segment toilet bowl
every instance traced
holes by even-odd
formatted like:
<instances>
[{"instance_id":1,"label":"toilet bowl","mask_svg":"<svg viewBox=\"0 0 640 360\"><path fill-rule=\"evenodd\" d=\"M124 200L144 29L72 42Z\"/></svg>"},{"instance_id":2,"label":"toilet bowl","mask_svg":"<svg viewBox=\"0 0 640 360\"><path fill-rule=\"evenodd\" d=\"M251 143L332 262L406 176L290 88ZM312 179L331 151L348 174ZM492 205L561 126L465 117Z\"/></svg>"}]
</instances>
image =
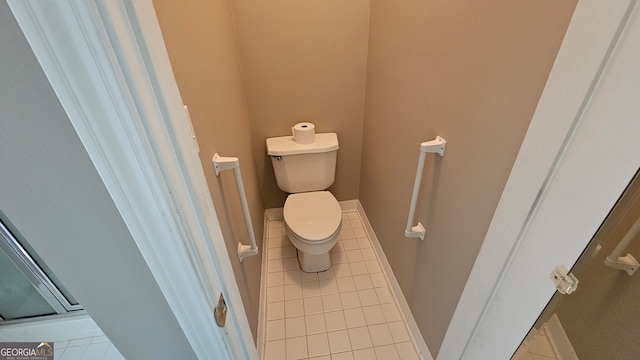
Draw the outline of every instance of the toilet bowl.
<instances>
[{"instance_id":1,"label":"toilet bowl","mask_svg":"<svg viewBox=\"0 0 640 360\"><path fill-rule=\"evenodd\" d=\"M342 215L340 205L334 196L329 191L313 191L288 195L283 211L285 231L292 244L296 247L301 268L305 272L319 272L327 270L331 265L330 249L336 244L341 227Z\"/></svg>"}]
</instances>

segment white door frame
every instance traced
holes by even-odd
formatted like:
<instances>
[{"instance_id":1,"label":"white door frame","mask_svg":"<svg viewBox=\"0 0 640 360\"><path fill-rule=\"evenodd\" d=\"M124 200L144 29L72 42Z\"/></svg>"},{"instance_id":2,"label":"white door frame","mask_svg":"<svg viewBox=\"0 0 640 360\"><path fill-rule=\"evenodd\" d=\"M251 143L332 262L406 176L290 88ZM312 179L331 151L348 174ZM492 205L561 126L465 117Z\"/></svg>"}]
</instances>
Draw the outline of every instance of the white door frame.
<instances>
[{"instance_id":1,"label":"white door frame","mask_svg":"<svg viewBox=\"0 0 640 360\"><path fill-rule=\"evenodd\" d=\"M621 52L618 40L628 35L628 19L637 18L637 1L599 1L585 0L579 2L547 83L479 254L466 285L438 355L437 359L506 359L511 356L555 291L549 277L554 266L561 265L571 268L640 165L638 108L632 105L640 95L637 70L631 70L626 76L616 77L610 70ZM602 109L597 100L603 89L610 91L626 90L615 98L619 106L594 118L594 113Z\"/></svg>"},{"instance_id":2,"label":"white door frame","mask_svg":"<svg viewBox=\"0 0 640 360\"><path fill-rule=\"evenodd\" d=\"M257 352L227 252L189 124L172 71L151 1L71 0L42 1L38 0L8 0L11 9L76 131L194 351L198 358L258 359ZM224 294L228 308L227 324L223 329L217 326L212 313L220 293Z\"/></svg>"}]
</instances>

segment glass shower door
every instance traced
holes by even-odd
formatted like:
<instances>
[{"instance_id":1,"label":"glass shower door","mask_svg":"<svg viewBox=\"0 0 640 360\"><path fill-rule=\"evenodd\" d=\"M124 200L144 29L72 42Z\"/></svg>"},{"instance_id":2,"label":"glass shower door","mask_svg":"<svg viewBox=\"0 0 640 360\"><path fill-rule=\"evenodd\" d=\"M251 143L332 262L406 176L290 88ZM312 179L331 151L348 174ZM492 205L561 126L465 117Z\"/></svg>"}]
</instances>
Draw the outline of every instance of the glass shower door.
<instances>
[{"instance_id":1,"label":"glass shower door","mask_svg":"<svg viewBox=\"0 0 640 360\"><path fill-rule=\"evenodd\" d=\"M18 240L14 235L19 233L4 224L9 224L6 220L0 223L0 321L4 321L56 314L60 314L82 309L78 303L59 282L45 264L33 251L27 251L27 247L23 246L27 242Z\"/></svg>"},{"instance_id":2,"label":"glass shower door","mask_svg":"<svg viewBox=\"0 0 640 360\"><path fill-rule=\"evenodd\" d=\"M573 294L563 295L557 292L542 313L512 359L517 360L536 358L553 359L614 359L618 360L637 359L640 353L640 343L637 338L640 333L640 272L630 275L625 271L605 264L605 259L611 255L623 238L631 236L631 241L621 254L624 258L627 254L640 260L640 234L632 228L640 216L640 175L636 175L571 271L579 281L578 289Z\"/></svg>"}]
</instances>

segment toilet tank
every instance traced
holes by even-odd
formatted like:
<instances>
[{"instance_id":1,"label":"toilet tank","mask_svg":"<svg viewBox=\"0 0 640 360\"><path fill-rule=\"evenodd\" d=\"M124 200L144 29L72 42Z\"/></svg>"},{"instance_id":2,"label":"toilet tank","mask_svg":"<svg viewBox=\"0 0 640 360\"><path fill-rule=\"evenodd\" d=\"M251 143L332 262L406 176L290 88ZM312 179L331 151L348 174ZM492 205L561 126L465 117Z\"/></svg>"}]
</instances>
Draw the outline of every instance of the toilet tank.
<instances>
[{"instance_id":1,"label":"toilet tank","mask_svg":"<svg viewBox=\"0 0 640 360\"><path fill-rule=\"evenodd\" d=\"M292 136L275 137L266 139L267 153L271 158L278 187L288 193L294 193L324 190L330 187L334 183L338 145L337 133L321 133L315 135L315 141L311 144L300 144L295 142Z\"/></svg>"}]
</instances>

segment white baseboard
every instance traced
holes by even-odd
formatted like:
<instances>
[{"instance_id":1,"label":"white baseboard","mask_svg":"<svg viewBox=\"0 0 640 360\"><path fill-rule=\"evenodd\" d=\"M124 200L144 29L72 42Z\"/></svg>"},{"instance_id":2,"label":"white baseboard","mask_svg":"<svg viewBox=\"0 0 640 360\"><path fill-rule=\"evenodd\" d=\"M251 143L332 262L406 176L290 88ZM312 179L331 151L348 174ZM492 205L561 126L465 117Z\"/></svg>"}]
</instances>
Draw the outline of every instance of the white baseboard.
<instances>
[{"instance_id":1,"label":"white baseboard","mask_svg":"<svg viewBox=\"0 0 640 360\"><path fill-rule=\"evenodd\" d=\"M265 213L267 220L279 220L283 219L283 208L281 207L279 208L273 208L267 209L266 208Z\"/></svg>"},{"instance_id":2,"label":"white baseboard","mask_svg":"<svg viewBox=\"0 0 640 360\"><path fill-rule=\"evenodd\" d=\"M264 353L266 341L266 337L265 333L266 329L267 301L266 296L267 266L268 260L267 256L268 246L267 242L268 240L268 221L272 220L269 216L268 211L273 209L266 209L264 215L264 220L262 249L261 278L260 284L259 307L257 337L257 343L258 359L264 359ZM280 207L280 209L280 215L282 212Z\"/></svg>"},{"instance_id":3,"label":"white baseboard","mask_svg":"<svg viewBox=\"0 0 640 360\"><path fill-rule=\"evenodd\" d=\"M389 284L392 294L395 298L399 307L401 313L421 359L426 360L433 360L433 358L412 314L412 313L389 264L375 233L360 203L357 199L357 211L364 225L365 230L368 234L380 263L382 269Z\"/></svg>"},{"instance_id":4,"label":"white baseboard","mask_svg":"<svg viewBox=\"0 0 640 360\"><path fill-rule=\"evenodd\" d=\"M359 202L358 200L348 200L344 201L340 201L339 203L343 212L356 211L357 211Z\"/></svg>"}]
</instances>

